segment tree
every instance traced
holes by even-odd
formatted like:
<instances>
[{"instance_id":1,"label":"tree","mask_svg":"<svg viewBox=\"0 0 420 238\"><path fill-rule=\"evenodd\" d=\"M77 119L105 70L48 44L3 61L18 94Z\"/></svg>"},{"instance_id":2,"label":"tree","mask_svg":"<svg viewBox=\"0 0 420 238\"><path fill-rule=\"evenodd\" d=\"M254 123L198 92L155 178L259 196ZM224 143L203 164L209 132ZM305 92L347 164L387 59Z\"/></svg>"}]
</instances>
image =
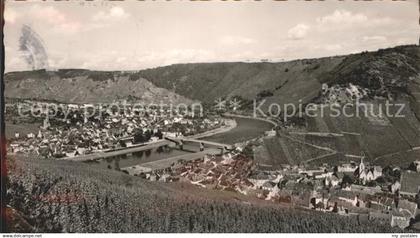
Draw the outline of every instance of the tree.
<instances>
[{"instance_id":1,"label":"tree","mask_svg":"<svg viewBox=\"0 0 420 238\"><path fill-rule=\"evenodd\" d=\"M346 173L343 177L341 186L344 187L348 185L350 185L354 183L353 179L348 175Z\"/></svg>"},{"instance_id":2,"label":"tree","mask_svg":"<svg viewBox=\"0 0 420 238\"><path fill-rule=\"evenodd\" d=\"M134 134L134 143L144 143L145 141L145 137L143 133L143 130L142 129L138 129Z\"/></svg>"},{"instance_id":3,"label":"tree","mask_svg":"<svg viewBox=\"0 0 420 238\"><path fill-rule=\"evenodd\" d=\"M158 129L154 136L158 137L159 139L163 139L163 134L161 130L159 129Z\"/></svg>"},{"instance_id":4,"label":"tree","mask_svg":"<svg viewBox=\"0 0 420 238\"><path fill-rule=\"evenodd\" d=\"M273 93L269 90L263 90L257 94L257 98L261 98L260 99L267 97L273 96Z\"/></svg>"},{"instance_id":5,"label":"tree","mask_svg":"<svg viewBox=\"0 0 420 238\"><path fill-rule=\"evenodd\" d=\"M245 157L253 159L254 157L253 149L253 145L249 144L245 146L242 152L242 153Z\"/></svg>"}]
</instances>

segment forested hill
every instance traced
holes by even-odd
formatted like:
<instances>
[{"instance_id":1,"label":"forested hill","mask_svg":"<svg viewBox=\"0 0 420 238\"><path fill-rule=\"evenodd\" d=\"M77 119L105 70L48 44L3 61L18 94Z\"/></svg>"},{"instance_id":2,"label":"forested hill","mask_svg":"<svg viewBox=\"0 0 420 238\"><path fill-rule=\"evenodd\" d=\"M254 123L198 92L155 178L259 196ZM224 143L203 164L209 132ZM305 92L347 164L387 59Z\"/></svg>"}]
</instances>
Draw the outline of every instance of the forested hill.
<instances>
[{"instance_id":1,"label":"forested hill","mask_svg":"<svg viewBox=\"0 0 420 238\"><path fill-rule=\"evenodd\" d=\"M10 72L5 75L5 97L10 98L44 100L53 100L66 103L107 103L115 101L125 100L146 103L167 103L171 102L176 103L192 103L189 99L172 92L166 89L157 87L151 82L130 73L118 71L94 71L79 69L64 69L66 70L50 71L43 70L16 72Z\"/></svg>"},{"instance_id":2,"label":"forested hill","mask_svg":"<svg viewBox=\"0 0 420 238\"><path fill-rule=\"evenodd\" d=\"M258 63L216 63L182 64L145 70L138 72L142 77L152 82L156 85L170 90L189 98L211 102L220 97L239 96L248 99L252 99L258 96L263 96L278 103L296 102L298 100L309 101L318 95L323 82L331 84L339 83L344 84L349 82L376 90L383 91L390 89L407 93L418 91L420 66L420 46L400 46L394 48L348 55L315 59L307 59L275 63L264 62Z\"/></svg>"}]
</instances>

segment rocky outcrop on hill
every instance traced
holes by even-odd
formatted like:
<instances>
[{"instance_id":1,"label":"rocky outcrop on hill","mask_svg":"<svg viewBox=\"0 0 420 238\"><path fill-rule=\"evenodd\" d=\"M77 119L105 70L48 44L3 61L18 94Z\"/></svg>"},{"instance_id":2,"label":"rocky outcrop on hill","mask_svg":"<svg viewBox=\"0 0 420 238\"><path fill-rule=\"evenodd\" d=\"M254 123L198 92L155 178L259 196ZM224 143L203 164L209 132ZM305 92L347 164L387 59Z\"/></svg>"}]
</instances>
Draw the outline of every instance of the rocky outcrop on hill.
<instances>
[{"instance_id":1,"label":"rocky outcrop on hill","mask_svg":"<svg viewBox=\"0 0 420 238\"><path fill-rule=\"evenodd\" d=\"M347 56L342 62L331 71L326 74L321 80L325 82L333 82L339 84L351 83L371 90L373 96L397 97L402 93L411 94L410 84L420 84L420 47L416 46L405 46L381 50L374 52L364 53Z\"/></svg>"}]
</instances>

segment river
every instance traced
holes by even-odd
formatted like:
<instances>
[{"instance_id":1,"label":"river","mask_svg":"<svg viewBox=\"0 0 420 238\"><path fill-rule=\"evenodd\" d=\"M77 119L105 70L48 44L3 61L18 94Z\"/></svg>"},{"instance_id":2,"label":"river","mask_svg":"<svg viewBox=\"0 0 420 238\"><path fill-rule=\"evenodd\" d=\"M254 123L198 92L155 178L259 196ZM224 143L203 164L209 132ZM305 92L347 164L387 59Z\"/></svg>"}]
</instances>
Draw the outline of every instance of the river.
<instances>
[{"instance_id":1,"label":"river","mask_svg":"<svg viewBox=\"0 0 420 238\"><path fill-rule=\"evenodd\" d=\"M169 147L163 148L158 148L148 151L143 152L122 158L110 158L88 163L95 163L102 167L112 169L118 169L132 166L144 163L163 159L188 153L199 151L199 146L195 143L186 143L183 148L188 151L182 151L178 149ZM207 137L201 138L200 139L221 143L230 144L241 142L255 138L261 135L266 131L270 130L274 126L266 121L264 121L248 118L243 118L235 117L237 126L229 131Z\"/></svg>"},{"instance_id":2,"label":"river","mask_svg":"<svg viewBox=\"0 0 420 238\"><path fill-rule=\"evenodd\" d=\"M224 133L217 134L209 137L200 138L202 139L210 141L228 144L232 144L236 143L241 142L255 138L263 134L264 132L272 129L273 125L265 121L249 118L245 118L235 117L236 123L237 121L237 126L231 130Z\"/></svg>"}]
</instances>

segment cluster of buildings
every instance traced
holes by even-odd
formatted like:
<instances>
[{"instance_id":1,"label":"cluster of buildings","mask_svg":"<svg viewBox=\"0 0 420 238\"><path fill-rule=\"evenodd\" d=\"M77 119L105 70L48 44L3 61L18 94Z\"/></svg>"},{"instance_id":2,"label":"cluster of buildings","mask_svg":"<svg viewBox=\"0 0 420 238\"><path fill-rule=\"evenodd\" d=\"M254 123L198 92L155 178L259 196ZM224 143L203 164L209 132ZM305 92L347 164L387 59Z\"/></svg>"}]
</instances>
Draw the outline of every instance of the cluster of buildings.
<instances>
[{"instance_id":1,"label":"cluster of buildings","mask_svg":"<svg viewBox=\"0 0 420 238\"><path fill-rule=\"evenodd\" d=\"M257 196L264 199L289 203L294 205L326 212L332 212L348 216L355 215L360 218L377 220L403 229L418 222L420 199L420 161L414 162L416 170L402 170L398 168L383 168L379 166L370 166L362 160L358 163L350 163L330 168L323 166L317 168L293 167L279 171L269 172L261 171L256 173L249 178L259 191Z\"/></svg>"},{"instance_id":2,"label":"cluster of buildings","mask_svg":"<svg viewBox=\"0 0 420 238\"><path fill-rule=\"evenodd\" d=\"M181 160L174 163L168 168L156 170L152 170L139 174L134 174L135 176L139 176L152 181L173 182L177 181L188 182L201 187L211 189L236 191L247 195L249 188L254 185L248 180L248 178L255 166L252 160L238 153L238 151L232 151L221 155L207 155L196 160L186 161Z\"/></svg>"},{"instance_id":3,"label":"cluster of buildings","mask_svg":"<svg viewBox=\"0 0 420 238\"><path fill-rule=\"evenodd\" d=\"M360 220L369 219L399 227L403 229L411 226L418 221L420 200L420 161L414 162L416 171L370 165L364 161L348 163L333 167L326 165L317 167L293 166L287 167L282 170L270 171L263 170L251 160L238 153L231 152L220 156L207 156L201 159L187 162L180 162L165 170L155 171L142 175L143 177L151 180L168 182L179 181L185 181L204 188L233 191L267 200L320 211L340 214L346 216L358 216Z\"/></svg>"},{"instance_id":4,"label":"cluster of buildings","mask_svg":"<svg viewBox=\"0 0 420 238\"><path fill-rule=\"evenodd\" d=\"M9 151L14 154L19 152L38 155L41 157L70 157L102 151L111 150L127 145L127 141L134 143L143 143L161 139L165 136L175 137L192 135L204 132L213 129L221 127L224 121L217 117L192 117L188 115L182 115L171 113L153 112L140 115L134 111L129 110L124 113L114 113L110 111L105 111L100 117L94 116L86 117L86 107L92 107L88 105L72 105L66 105L72 109L64 119L59 117L51 117L46 115L42 118L43 122L37 133L30 133L23 135L18 132L15 133L14 138L9 138Z\"/></svg>"}]
</instances>

